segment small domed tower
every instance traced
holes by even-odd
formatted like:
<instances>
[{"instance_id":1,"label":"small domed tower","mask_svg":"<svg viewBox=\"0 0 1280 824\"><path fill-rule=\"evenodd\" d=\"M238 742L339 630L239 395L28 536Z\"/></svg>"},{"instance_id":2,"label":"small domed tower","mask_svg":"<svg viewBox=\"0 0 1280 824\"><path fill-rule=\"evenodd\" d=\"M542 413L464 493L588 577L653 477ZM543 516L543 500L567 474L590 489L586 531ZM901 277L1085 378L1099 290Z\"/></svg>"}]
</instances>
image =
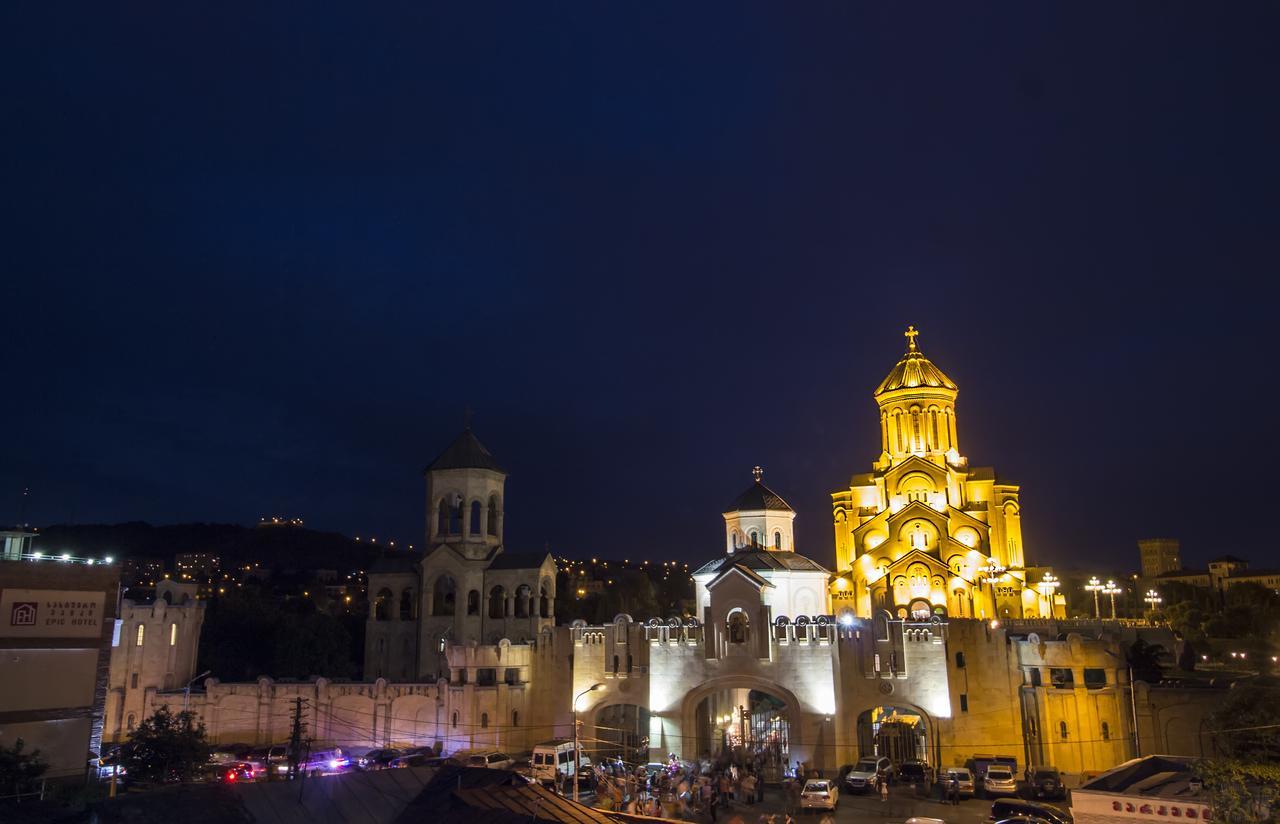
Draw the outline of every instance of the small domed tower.
<instances>
[{"instance_id":1,"label":"small domed tower","mask_svg":"<svg viewBox=\"0 0 1280 824\"><path fill-rule=\"evenodd\" d=\"M726 551L732 552L746 548L762 548L775 551L795 552L793 525L796 513L782 498L762 483L763 468L757 466L753 468L754 483L735 499L723 513L726 530Z\"/></svg>"},{"instance_id":2,"label":"small domed tower","mask_svg":"<svg viewBox=\"0 0 1280 824\"><path fill-rule=\"evenodd\" d=\"M962 461L958 448L955 402L958 392L958 386L919 350L916 340L918 333L912 325L905 333L908 340L907 351L873 393L880 410L880 425L882 437L882 452L878 467L885 468L897 464L913 455L930 458L940 465L944 461L955 464Z\"/></svg>"},{"instance_id":3,"label":"small domed tower","mask_svg":"<svg viewBox=\"0 0 1280 824\"><path fill-rule=\"evenodd\" d=\"M427 491L427 547L446 543L460 550L465 557L479 560L489 557L503 542L503 505L506 473L497 463L490 452L467 427L426 469Z\"/></svg>"}]
</instances>

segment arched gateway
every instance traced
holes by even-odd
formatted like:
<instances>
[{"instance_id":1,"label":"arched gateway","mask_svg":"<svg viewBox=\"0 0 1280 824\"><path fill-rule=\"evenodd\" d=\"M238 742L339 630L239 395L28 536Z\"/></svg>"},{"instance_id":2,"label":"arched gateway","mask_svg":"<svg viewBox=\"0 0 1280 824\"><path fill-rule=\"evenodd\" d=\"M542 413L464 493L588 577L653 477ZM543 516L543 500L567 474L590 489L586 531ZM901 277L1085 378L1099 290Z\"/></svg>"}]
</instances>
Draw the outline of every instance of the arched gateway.
<instances>
[{"instance_id":1,"label":"arched gateway","mask_svg":"<svg viewBox=\"0 0 1280 824\"><path fill-rule=\"evenodd\" d=\"M777 683L759 676L722 676L702 684L685 695L680 708L681 733L679 750L672 750L687 760L736 754L762 759L767 769L774 768L780 773L792 760L792 752L808 752L800 702L794 693Z\"/></svg>"}]
</instances>

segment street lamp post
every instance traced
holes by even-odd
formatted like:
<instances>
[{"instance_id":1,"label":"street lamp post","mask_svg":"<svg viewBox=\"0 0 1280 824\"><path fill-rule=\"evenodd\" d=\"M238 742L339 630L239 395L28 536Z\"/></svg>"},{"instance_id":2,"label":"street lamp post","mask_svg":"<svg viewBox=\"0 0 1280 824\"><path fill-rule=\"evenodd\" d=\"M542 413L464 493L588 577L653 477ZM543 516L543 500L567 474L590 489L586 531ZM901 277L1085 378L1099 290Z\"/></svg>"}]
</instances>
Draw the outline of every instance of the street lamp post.
<instances>
[{"instance_id":1,"label":"street lamp post","mask_svg":"<svg viewBox=\"0 0 1280 824\"><path fill-rule=\"evenodd\" d=\"M1100 619L1100 610L1098 593L1106 588L1097 577L1092 577L1084 587L1087 591L1091 591L1093 595L1095 607L1095 619Z\"/></svg>"},{"instance_id":2,"label":"street lamp post","mask_svg":"<svg viewBox=\"0 0 1280 824\"><path fill-rule=\"evenodd\" d=\"M1147 602L1152 612L1156 609L1158 604L1162 603L1162 599L1158 592L1153 589L1149 589L1146 593L1144 600Z\"/></svg>"},{"instance_id":3,"label":"street lamp post","mask_svg":"<svg viewBox=\"0 0 1280 824\"><path fill-rule=\"evenodd\" d=\"M211 671L208 670L196 676L189 681L187 683L184 689L183 711L186 712L188 708L191 685L196 681L211 674Z\"/></svg>"},{"instance_id":4,"label":"street lamp post","mask_svg":"<svg viewBox=\"0 0 1280 824\"><path fill-rule=\"evenodd\" d=\"M1123 591L1122 588L1115 584L1113 580L1108 580L1106 586L1102 591L1110 596L1111 616L1112 621L1116 619L1116 615L1115 596Z\"/></svg>"},{"instance_id":5,"label":"street lamp post","mask_svg":"<svg viewBox=\"0 0 1280 824\"><path fill-rule=\"evenodd\" d=\"M575 696L573 702L573 725L574 731L573 762L573 799L576 803L579 799L579 776L581 764L581 756L579 750L579 736L578 705L580 698L590 692L600 689L605 685L601 683L596 683Z\"/></svg>"},{"instance_id":6,"label":"street lamp post","mask_svg":"<svg viewBox=\"0 0 1280 824\"><path fill-rule=\"evenodd\" d=\"M1041 592L1048 600L1048 618L1054 618L1054 592L1060 585L1059 579L1050 572L1045 572L1039 584Z\"/></svg>"},{"instance_id":7,"label":"street lamp post","mask_svg":"<svg viewBox=\"0 0 1280 824\"><path fill-rule=\"evenodd\" d=\"M986 577L991 586L992 606L992 618L998 618L999 617L995 584L996 581L1006 573L1007 569L992 558L987 565L977 570Z\"/></svg>"}]
</instances>

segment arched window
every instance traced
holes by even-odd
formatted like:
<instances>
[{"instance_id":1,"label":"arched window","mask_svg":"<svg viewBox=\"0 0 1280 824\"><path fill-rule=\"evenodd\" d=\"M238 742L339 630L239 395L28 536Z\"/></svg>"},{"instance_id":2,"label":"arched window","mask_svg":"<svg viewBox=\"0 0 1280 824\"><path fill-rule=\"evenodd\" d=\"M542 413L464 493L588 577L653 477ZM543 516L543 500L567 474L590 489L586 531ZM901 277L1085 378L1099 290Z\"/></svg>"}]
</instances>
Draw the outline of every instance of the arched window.
<instances>
[{"instance_id":1,"label":"arched window","mask_svg":"<svg viewBox=\"0 0 1280 824\"><path fill-rule=\"evenodd\" d=\"M141 623L137 625L135 637L135 646L140 647L144 645L145 629L145 625Z\"/></svg>"},{"instance_id":2,"label":"arched window","mask_svg":"<svg viewBox=\"0 0 1280 824\"><path fill-rule=\"evenodd\" d=\"M528 617L531 589L526 585L522 585L517 588L514 607L516 617Z\"/></svg>"},{"instance_id":3,"label":"arched window","mask_svg":"<svg viewBox=\"0 0 1280 824\"><path fill-rule=\"evenodd\" d=\"M413 594L411 589L405 588L401 594L399 608L399 616L400 620L412 620L413 616Z\"/></svg>"},{"instance_id":4,"label":"arched window","mask_svg":"<svg viewBox=\"0 0 1280 824\"><path fill-rule=\"evenodd\" d=\"M629 674L633 668L633 656L629 653L626 657L626 670Z\"/></svg>"},{"instance_id":5,"label":"arched window","mask_svg":"<svg viewBox=\"0 0 1280 824\"><path fill-rule=\"evenodd\" d=\"M1060 721L1059 727L1060 729L1060 735L1062 739L1067 739L1069 735L1067 724L1065 721Z\"/></svg>"},{"instance_id":6,"label":"arched window","mask_svg":"<svg viewBox=\"0 0 1280 824\"><path fill-rule=\"evenodd\" d=\"M746 614L740 610L734 610L728 617L728 628L729 642L735 644L742 644L746 642L749 623Z\"/></svg>"},{"instance_id":7,"label":"arched window","mask_svg":"<svg viewBox=\"0 0 1280 824\"><path fill-rule=\"evenodd\" d=\"M453 505L449 507L449 533L455 535L460 535L462 532L462 503L460 499L455 501Z\"/></svg>"},{"instance_id":8,"label":"arched window","mask_svg":"<svg viewBox=\"0 0 1280 824\"><path fill-rule=\"evenodd\" d=\"M489 535L494 536L498 535L498 497L494 495L489 498L489 503L487 523L487 531Z\"/></svg>"},{"instance_id":9,"label":"arched window","mask_svg":"<svg viewBox=\"0 0 1280 824\"><path fill-rule=\"evenodd\" d=\"M479 501L473 501L471 505L470 514L470 523L469 532L472 536L481 534L482 520L482 507Z\"/></svg>"},{"instance_id":10,"label":"arched window","mask_svg":"<svg viewBox=\"0 0 1280 824\"><path fill-rule=\"evenodd\" d=\"M489 600L489 617L492 619L504 618L506 606L505 599L505 592L502 586L498 585L491 589Z\"/></svg>"},{"instance_id":11,"label":"arched window","mask_svg":"<svg viewBox=\"0 0 1280 824\"><path fill-rule=\"evenodd\" d=\"M551 617L551 600L548 585L544 583L540 588L539 605L539 616L543 618L547 618Z\"/></svg>"},{"instance_id":12,"label":"arched window","mask_svg":"<svg viewBox=\"0 0 1280 824\"><path fill-rule=\"evenodd\" d=\"M456 608L456 585L453 578L446 574L442 574L435 580L432 591L432 614L436 616L449 616L454 615Z\"/></svg>"},{"instance_id":13,"label":"arched window","mask_svg":"<svg viewBox=\"0 0 1280 824\"><path fill-rule=\"evenodd\" d=\"M759 541L758 532L754 529L749 532L750 544L753 548L759 547Z\"/></svg>"},{"instance_id":14,"label":"arched window","mask_svg":"<svg viewBox=\"0 0 1280 824\"><path fill-rule=\"evenodd\" d=\"M446 502L443 498L439 503L437 521L437 535L444 535L448 534L449 518L449 509Z\"/></svg>"},{"instance_id":15,"label":"arched window","mask_svg":"<svg viewBox=\"0 0 1280 824\"><path fill-rule=\"evenodd\" d=\"M619 666L620 660L618 655L614 655L612 660L613 664L613 672L616 674L619 670Z\"/></svg>"},{"instance_id":16,"label":"arched window","mask_svg":"<svg viewBox=\"0 0 1280 824\"><path fill-rule=\"evenodd\" d=\"M459 713L455 710L452 715L452 720L451 718L453 728L457 728L459 719Z\"/></svg>"},{"instance_id":17,"label":"arched window","mask_svg":"<svg viewBox=\"0 0 1280 824\"><path fill-rule=\"evenodd\" d=\"M135 729L136 723L136 718L135 714L130 713L127 717L126 725L129 732Z\"/></svg>"},{"instance_id":18,"label":"arched window","mask_svg":"<svg viewBox=\"0 0 1280 824\"><path fill-rule=\"evenodd\" d=\"M374 609L374 616L376 621L385 621L390 620L390 613L393 596L392 592L388 588L384 588L378 592L375 600Z\"/></svg>"},{"instance_id":19,"label":"arched window","mask_svg":"<svg viewBox=\"0 0 1280 824\"><path fill-rule=\"evenodd\" d=\"M519 712L514 710L513 709L512 716L512 727L519 727Z\"/></svg>"},{"instance_id":20,"label":"arched window","mask_svg":"<svg viewBox=\"0 0 1280 824\"><path fill-rule=\"evenodd\" d=\"M1109 726L1108 722L1104 721L1101 724L1101 736L1103 741L1110 741L1110 733Z\"/></svg>"},{"instance_id":21,"label":"arched window","mask_svg":"<svg viewBox=\"0 0 1280 824\"><path fill-rule=\"evenodd\" d=\"M480 593L476 590L472 590L468 592L467 607L467 615L480 615Z\"/></svg>"},{"instance_id":22,"label":"arched window","mask_svg":"<svg viewBox=\"0 0 1280 824\"><path fill-rule=\"evenodd\" d=\"M782 549L782 537L780 531L775 531L774 538L774 545L775 549L780 550Z\"/></svg>"},{"instance_id":23,"label":"arched window","mask_svg":"<svg viewBox=\"0 0 1280 824\"><path fill-rule=\"evenodd\" d=\"M481 725L482 729L487 729L489 725L489 718L488 713L482 713L481 718Z\"/></svg>"}]
</instances>

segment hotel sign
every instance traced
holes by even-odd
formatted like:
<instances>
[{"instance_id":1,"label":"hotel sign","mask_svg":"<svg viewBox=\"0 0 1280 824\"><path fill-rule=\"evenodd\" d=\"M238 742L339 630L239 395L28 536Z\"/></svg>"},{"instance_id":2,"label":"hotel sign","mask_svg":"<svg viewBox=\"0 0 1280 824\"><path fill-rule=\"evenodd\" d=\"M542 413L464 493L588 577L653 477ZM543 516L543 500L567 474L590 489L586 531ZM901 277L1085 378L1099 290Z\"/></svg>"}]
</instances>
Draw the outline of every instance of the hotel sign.
<instances>
[{"instance_id":1,"label":"hotel sign","mask_svg":"<svg viewBox=\"0 0 1280 824\"><path fill-rule=\"evenodd\" d=\"M26 638L63 638L100 637L103 630L104 592L79 590L75 591L41 590L7 588L0 592L0 636Z\"/></svg>"}]
</instances>

